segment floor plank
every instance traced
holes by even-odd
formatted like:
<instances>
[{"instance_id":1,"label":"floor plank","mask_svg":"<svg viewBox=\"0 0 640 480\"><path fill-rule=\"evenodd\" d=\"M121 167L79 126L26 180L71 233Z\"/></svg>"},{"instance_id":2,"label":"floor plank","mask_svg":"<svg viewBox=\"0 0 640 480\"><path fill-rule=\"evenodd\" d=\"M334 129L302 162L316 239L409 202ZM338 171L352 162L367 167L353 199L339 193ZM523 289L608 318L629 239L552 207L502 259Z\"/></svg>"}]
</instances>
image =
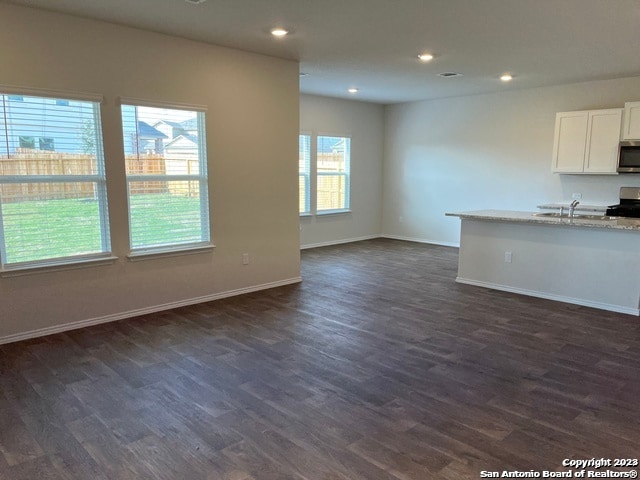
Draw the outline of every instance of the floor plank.
<instances>
[{"instance_id":1,"label":"floor plank","mask_svg":"<svg viewBox=\"0 0 640 480\"><path fill-rule=\"evenodd\" d=\"M478 479L480 470L557 470L563 458L637 457L640 449L640 324L639 318L455 283L457 249L385 239L375 240L302 251L303 283L7 345L0 346L0 478L100 479L180 478L188 480L353 479Z\"/></svg>"}]
</instances>

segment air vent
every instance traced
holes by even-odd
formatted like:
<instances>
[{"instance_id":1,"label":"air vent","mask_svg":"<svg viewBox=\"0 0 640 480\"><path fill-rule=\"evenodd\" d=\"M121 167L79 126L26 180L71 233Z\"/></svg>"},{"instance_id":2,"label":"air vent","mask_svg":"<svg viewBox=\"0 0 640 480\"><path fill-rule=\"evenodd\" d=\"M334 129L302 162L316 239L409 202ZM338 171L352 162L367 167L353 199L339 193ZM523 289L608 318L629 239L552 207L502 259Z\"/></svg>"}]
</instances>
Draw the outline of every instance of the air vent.
<instances>
[{"instance_id":1,"label":"air vent","mask_svg":"<svg viewBox=\"0 0 640 480\"><path fill-rule=\"evenodd\" d=\"M438 76L444 77L446 78L463 76L462 75L461 73L453 72L442 72L444 73L439 73Z\"/></svg>"},{"instance_id":2,"label":"air vent","mask_svg":"<svg viewBox=\"0 0 640 480\"><path fill-rule=\"evenodd\" d=\"M203 3L207 0L185 0L185 2L196 5L199 4Z\"/></svg>"}]
</instances>

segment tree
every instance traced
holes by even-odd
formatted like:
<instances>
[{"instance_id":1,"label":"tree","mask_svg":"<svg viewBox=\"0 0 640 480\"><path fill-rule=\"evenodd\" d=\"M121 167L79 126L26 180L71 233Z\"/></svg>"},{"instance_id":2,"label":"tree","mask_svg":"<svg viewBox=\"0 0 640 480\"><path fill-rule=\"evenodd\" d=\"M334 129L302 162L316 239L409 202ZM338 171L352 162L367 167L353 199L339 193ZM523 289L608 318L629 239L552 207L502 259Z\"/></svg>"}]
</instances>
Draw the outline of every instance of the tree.
<instances>
[{"instance_id":1,"label":"tree","mask_svg":"<svg viewBox=\"0 0 640 480\"><path fill-rule=\"evenodd\" d=\"M96 137L94 121L86 120L83 123L81 132L80 137L83 147L84 153L91 155L95 155L96 149Z\"/></svg>"}]
</instances>

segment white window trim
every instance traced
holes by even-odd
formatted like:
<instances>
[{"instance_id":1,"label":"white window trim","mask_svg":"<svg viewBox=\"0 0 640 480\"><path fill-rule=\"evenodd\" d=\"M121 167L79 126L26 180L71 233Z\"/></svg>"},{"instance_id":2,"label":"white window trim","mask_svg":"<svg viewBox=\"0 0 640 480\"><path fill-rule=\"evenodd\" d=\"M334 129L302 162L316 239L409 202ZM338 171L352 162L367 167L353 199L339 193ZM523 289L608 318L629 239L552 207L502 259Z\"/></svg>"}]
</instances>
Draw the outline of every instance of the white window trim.
<instances>
[{"instance_id":1,"label":"white window trim","mask_svg":"<svg viewBox=\"0 0 640 480\"><path fill-rule=\"evenodd\" d=\"M317 212L316 215L319 216L337 215L342 214L347 214L352 213L352 209L333 209L329 210L322 210Z\"/></svg>"},{"instance_id":2,"label":"white window trim","mask_svg":"<svg viewBox=\"0 0 640 480\"><path fill-rule=\"evenodd\" d=\"M118 97L116 101L117 106L127 105L132 106L138 106L156 108L162 108L184 110L201 112L205 113L209 110L207 106L192 104L172 102L160 101L127 97Z\"/></svg>"},{"instance_id":3,"label":"white window trim","mask_svg":"<svg viewBox=\"0 0 640 480\"><path fill-rule=\"evenodd\" d=\"M0 252L0 277L13 277L47 272L67 270L113 264L119 258L112 255L111 246L104 151L104 141L101 149L96 149L96 162L99 169L97 175L45 175L33 176L19 175L3 176L2 183L10 184L27 183L56 183L93 182L105 201L100 203L99 212L101 235L101 252L84 255L78 255L6 264L5 251ZM0 92L4 95L13 95L41 97L90 102L100 105L104 103L103 95L67 91L5 85L0 85ZM96 129L100 131L100 137L103 138L103 133L100 108L94 111ZM3 223L0 218L0 238L3 244L5 236ZM0 202L0 214L3 206Z\"/></svg>"},{"instance_id":4,"label":"white window trim","mask_svg":"<svg viewBox=\"0 0 640 480\"><path fill-rule=\"evenodd\" d=\"M59 260L39 261L18 263L7 266L0 271L0 276L4 278L21 276L44 273L94 267L113 264L119 259L109 253L101 255L92 255L68 257Z\"/></svg>"},{"instance_id":5,"label":"white window trim","mask_svg":"<svg viewBox=\"0 0 640 480\"><path fill-rule=\"evenodd\" d=\"M0 91L5 94L9 95L32 96L55 98L63 100L70 100L87 101L102 104L104 103L104 96L99 94L69 91L36 88L30 87L24 87L8 85L0 85Z\"/></svg>"},{"instance_id":6,"label":"white window trim","mask_svg":"<svg viewBox=\"0 0 640 480\"><path fill-rule=\"evenodd\" d=\"M198 142L198 152L201 171L198 175L125 175L125 179L127 191L127 212L130 223L131 218L129 186L129 182L152 181L181 181L198 182L200 195L205 191L204 198L200 198L202 236L209 237L209 241L139 247L133 247L132 230L129 222L129 253L126 257L132 262L172 256L187 255L213 251L215 245L211 242L209 198L209 185L207 151L203 146L202 142ZM153 101L128 97L118 97L117 105L123 106L161 108L192 111L205 114L207 110L205 106ZM198 138L204 138L206 144L206 121L203 116L202 121L198 121Z\"/></svg>"},{"instance_id":7,"label":"white window trim","mask_svg":"<svg viewBox=\"0 0 640 480\"><path fill-rule=\"evenodd\" d=\"M199 254L213 252L215 248L214 243L202 242L203 243L189 244L183 244L174 248L169 247L165 248L160 247L151 249L139 249L131 252L127 257L130 261L134 262L154 259L168 257Z\"/></svg>"},{"instance_id":8,"label":"white window trim","mask_svg":"<svg viewBox=\"0 0 640 480\"><path fill-rule=\"evenodd\" d=\"M351 191L351 170L352 165L351 152L351 147L349 150L349 172L333 172L319 173L317 169L317 137L331 137L348 138L352 143L353 137L351 134L343 133L332 133L320 132L312 136L312 169L313 176L314 190L313 201L314 201L312 214L318 216L333 215L352 212ZM349 187L346 193L345 203L347 204L347 207L343 209L337 209L317 210L317 184L318 176L329 176L331 175L342 175L347 178Z\"/></svg>"},{"instance_id":9,"label":"white window trim","mask_svg":"<svg viewBox=\"0 0 640 480\"><path fill-rule=\"evenodd\" d=\"M318 173L317 168L317 137L334 137L349 138L352 143L354 136L350 133L328 132L323 131L315 132L312 130L300 130L299 135L306 135L310 136L310 167L309 178L310 184L309 188L310 200L310 211L299 213L299 217L310 218L308 217L322 216L352 213L352 186L351 182L352 160L350 151L349 164L349 172L334 172ZM344 209L317 210L317 181L319 175L343 175L347 177L349 184L346 201L348 207Z\"/></svg>"}]
</instances>

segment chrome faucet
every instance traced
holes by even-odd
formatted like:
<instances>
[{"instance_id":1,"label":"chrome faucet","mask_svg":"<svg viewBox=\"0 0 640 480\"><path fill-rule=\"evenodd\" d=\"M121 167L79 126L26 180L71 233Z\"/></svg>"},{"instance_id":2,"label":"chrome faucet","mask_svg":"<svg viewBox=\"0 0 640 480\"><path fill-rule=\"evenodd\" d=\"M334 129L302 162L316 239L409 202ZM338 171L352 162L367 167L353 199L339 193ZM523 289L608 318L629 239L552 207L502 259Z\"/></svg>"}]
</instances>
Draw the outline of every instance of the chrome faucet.
<instances>
[{"instance_id":1,"label":"chrome faucet","mask_svg":"<svg viewBox=\"0 0 640 480\"><path fill-rule=\"evenodd\" d=\"M569 217L572 218L574 217L574 213L576 206L580 203L578 200L574 200L570 205Z\"/></svg>"}]
</instances>

